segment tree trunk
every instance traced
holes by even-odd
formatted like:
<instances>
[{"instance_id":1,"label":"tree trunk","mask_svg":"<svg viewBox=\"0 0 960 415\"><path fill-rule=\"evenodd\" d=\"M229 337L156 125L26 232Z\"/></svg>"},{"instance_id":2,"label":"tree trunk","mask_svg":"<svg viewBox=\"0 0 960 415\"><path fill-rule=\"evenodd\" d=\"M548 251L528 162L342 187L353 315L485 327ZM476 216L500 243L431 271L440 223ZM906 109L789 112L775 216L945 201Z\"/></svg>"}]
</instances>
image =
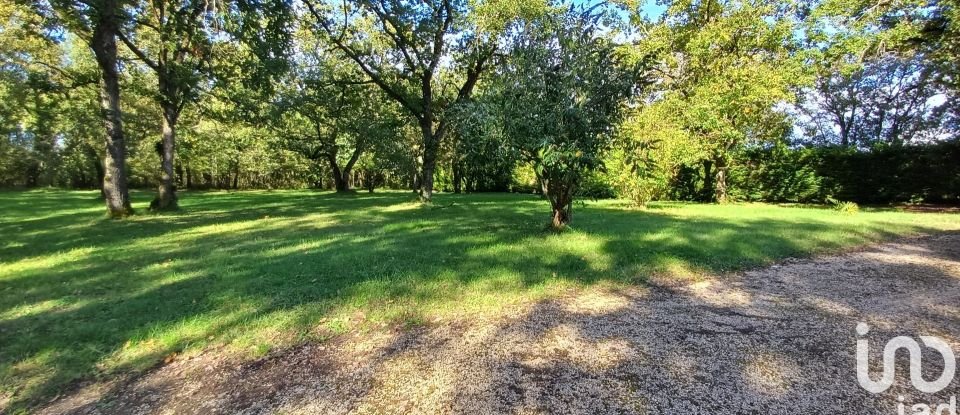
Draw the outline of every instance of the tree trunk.
<instances>
[{"instance_id":1,"label":"tree trunk","mask_svg":"<svg viewBox=\"0 0 960 415\"><path fill-rule=\"evenodd\" d=\"M849 134L849 129L845 121L845 117L842 113L838 118L838 123L840 131L840 145L843 147L847 147L850 145Z\"/></svg>"},{"instance_id":2,"label":"tree trunk","mask_svg":"<svg viewBox=\"0 0 960 415\"><path fill-rule=\"evenodd\" d=\"M116 35L118 28L118 5L116 0L104 0L100 5L99 15L94 28L90 45L95 55L101 74L101 88L100 95L101 115L105 131L106 154L104 161L104 170L103 191L108 214L112 218L124 217L133 213L128 192L125 161L126 152L121 119L120 94L117 55Z\"/></svg>"},{"instance_id":3,"label":"tree trunk","mask_svg":"<svg viewBox=\"0 0 960 415\"><path fill-rule=\"evenodd\" d=\"M726 177L727 167L727 163L723 156L714 161L716 168L716 178L715 187L716 201L719 203L724 203L728 202Z\"/></svg>"},{"instance_id":4,"label":"tree trunk","mask_svg":"<svg viewBox=\"0 0 960 415\"><path fill-rule=\"evenodd\" d=\"M368 170L364 176L366 181L364 183L369 193L374 193L375 188L380 175L376 171Z\"/></svg>"},{"instance_id":5,"label":"tree trunk","mask_svg":"<svg viewBox=\"0 0 960 415\"><path fill-rule=\"evenodd\" d=\"M572 221L572 209L573 195L576 191L571 183L565 183L561 180L554 180L549 177L538 174L537 176L542 192L550 202L552 210L551 227L556 230L562 230Z\"/></svg>"},{"instance_id":6,"label":"tree trunk","mask_svg":"<svg viewBox=\"0 0 960 415\"><path fill-rule=\"evenodd\" d=\"M182 162L177 164L176 162L174 172L175 170L175 180L174 184L176 188L185 187L185 171Z\"/></svg>"},{"instance_id":7,"label":"tree trunk","mask_svg":"<svg viewBox=\"0 0 960 415\"><path fill-rule=\"evenodd\" d=\"M337 162L337 151L332 152L327 154L328 161L330 165L334 182L335 191L339 193L350 191L350 171L341 170Z\"/></svg>"},{"instance_id":8,"label":"tree trunk","mask_svg":"<svg viewBox=\"0 0 960 415\"><path fill-rule=\"evenodd\" d=\"M553 209L551 225L555 230L563 230L572 220L572 209L574 189L572 183L564 183L561 181L550 181L551 186L544 186L550 189L548 197L551 203L552 211Z\"/></svg>"},{"instance_id":9,"label":"tree trunk","mask_svg":"<svg viewBox=\"0 0 960 415\"><path fill-rule=\"evenodd\" d=\"M177 197L175 192L174 179L174 163L176 131L176 126L179 116L179 112L175 106L170 104L164 104L163 108L161 152L161 174L159 187L157 196L151 204L151 209L156 210L173 210L177 208Z\"/></svg>"},{"instance_id":10,"label":"tree trunk","mask_svg":"<svg viewBox=\"0 0 960 415\"><path fill-rule=\"evenodd\" d=\"M553 228L558 230L563 229L569 224L572 218L572 212L569 204L566 206L553 206L552 220L551 224Z\"/></svg>"},{"instance_id":11,"label":"tree trunk","mask_svg":"<svg viewBox=\"0 0 960 415\"><path fill-rule=\"evenodd\" d=\"M333 173L334 184L335 186L335 191L339 193L346 192L350 191L349 179L344 177L340 172L339 174L339 170Z\"/></svg>"},{"instance_id":12,"label":"tree trunk","mask_svg":"<svg viewBox=\"0 0 960 415\"><path fill-rule=\"evenodd\" d=\"M704 182L700 197L702 202L710 202L714 201L715 193L715 186L714 184L715 174L712 169L713 165L713 160L703 160L704 172Z\"/></svg>"},{"instance_id":13,"label":"tree trunk","mask_svg":"<svg viewBox=\"0 0 960 415\"><path fill-rule=\"evenodd\" d=\"M459 194L462 192L462 180L463 182L462 174L462 169L460 163L454 160L452 168L453 174L453 189L454 193Z\"/></svg>"},{"instance_id":14,"label":"tree trunk","mask_svg":"<svg viewBox=\"0 0 960 415\"><path fill-rule=\"evenodd\" d=\"M442 138L442 131L438 131L434 132L432 116L428 115L422 118L420 122L421 131L423 136L423 161L421 169L419 188L419 197L422 202L431 202L434 188L434 175L439 147L439 143Z\"/></svg>"}]
</instances>

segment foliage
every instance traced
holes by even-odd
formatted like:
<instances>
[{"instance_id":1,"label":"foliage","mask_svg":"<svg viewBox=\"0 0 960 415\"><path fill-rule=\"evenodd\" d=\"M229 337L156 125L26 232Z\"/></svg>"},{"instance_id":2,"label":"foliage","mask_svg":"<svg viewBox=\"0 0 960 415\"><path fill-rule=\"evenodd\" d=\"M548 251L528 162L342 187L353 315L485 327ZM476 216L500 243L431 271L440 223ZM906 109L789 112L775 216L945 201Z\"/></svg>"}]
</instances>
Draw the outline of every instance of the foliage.
<instances>
[{"instance_id":1,"label":"foliage","mask_svg":"<svg viewBox=\"0 0 960 415\"><path fill-rule=\"evenodd\" d=\"M363 156L375 152L397 137L403 123L399 108L372 83L350 62L328 52L310 31L299 31L295 39L296 52L291 59L292 71L281 85L273 110L276 114L270 118L278 135L286 136L289 148L309 159L323 164L338 191L347 191L352 187L354 168ZM368 161L365 165L367 172L372 172L374 164Z\"/></svg>"},{"instance_id":2,"label":"foliage","mask_svg":"<svg viewBox=\"0 0 960 415\"><path fill-rule=\"evenodd\" d=\"M613 128L623 112L624 101L633 91L635 77L614 44L601 31L600 20L603 16L590 10L571 8L531 21L521 22L513 39L511 53L501 65L494 100L497 104L506 140L534 170L543 193L549 200L553 209L552 227L562 228L570 221L574 197L584 176L602 165L601 154L608 147Z\"/></svg>"},{"instance_id":3,"label":"foliage","mask_svg":"<svg viewBox=\"0 0 960 415\"><path fill-rule=\"evenodd\" d=\"M867 151L841 146L826 147L790 148L783 144L750 150L742 154L732 188L746 200L833 204L836 199L868 204L914 202L941 203L955 203L960 200L960 142L953 140L935 144L921 145L879 145Z\"/></svg>"},{"instance_id":4,"label":"foliage","mask_svg":"<svg viewBox=\"0 0 960 415\"><path fill-rule=\"evenodd\" d=\"M751 149L741 154L742 161L737 163L739 167L735 171L731 185L745 200L760 201L814 203L824 202L821 184L823 180L816 171L819 166L816 154L812 151L801 149L792 149L780 142L770 147Z\"/></svg>"},{"instance_id":5,"label":"foliage","mask_svg":"<svg viewBox=\"0 0 960 415\"><path fill-rule=\"evenodd\" d=\"M682 127L677 119L671 116L677 108L671 108L668 102L660 102L634 110L625 121L614 142L614 150L607 156L608 178L621 196L630 200L636 205L642 207L652 200L667 198L672 179L677 176L680 168L686 164L697 163L704 154L699 140Z\"/></svg>"},{"instance_id":6,"label":"foliage","mask_svg":"<svg viewBox=\"0 0 960 415\"><path fill-rule=\"evenodd\" d=\"M907 142L928 142L938 140L947 130L949 101L944 98L948 92L936 81L937 74L929 69L922 54L909 54L909 56L887 55L875 58L848 73L841 72L824 75L818 79L816 87L807 92L804 102L799 108L800 115L804 118L804 141L825 145L855 146L867 149L876 144L901 144Z\"/></svg>"},{"instance_id":7,"label":"foliage","mask_svg":"<svg viewBox=\"0 0 960 415\"><path fill-rule=\"evenodd\" d=\"M960 141L954 140L931 145L879 146L867 152L841 148L828 148L813 150L818 156L817 172L823 179L824 193L842 200L848 200L860 203L882 203L915 201L919 199L929 203L949 202L954 203L960 200Z\"/></svg>"},{"instance_id":8,"label":"foliage","mask_svg":"<svg viewBox=\"0 0 960 415\"><path fill-rule=\"evenodd\" d=\"M519 153L507 143L503 131L499 127L495 113L496 107L492 101L493 96L485 95L451 108L449 116L452 120L450 157L452 183L449 187L455 192L500 191L510 190L513 171L519 160Z\"/></svg>"},{"instance_id":9,"label":"foliage","mask_svg":"<svg viewBox=\"0 0 960 415\"><path fill-rule=\"evenodd\" d=\"M827 198L827 202L831 204L834 210L842 214L847 215L851 215L855 214L859 212L859 205L854 202L846 201L842 201L831 198Z\"/></svg>"},{"instance_id":10,"label":"foliage","mask_svg":"<svg viewBox=\"0 0 960 415\"><path fill-rule=\"evenodd\" d=\"M373 83L415 120L421 134L418 156L420 168L417 185L421 200L429 203L434 189L434 175L441 148L451 120L444 113L451 107L469 99L481 75L485 71L496 48L496 37L477 30L476 21L466 18L469 12L466 2L461 0L430 0L422 2L402 2L387 0L366 0L338 5L311 0L302 0L313 19L310 28L356 66ZM448 59L452 64L443 64Z\"/></svg>"},{"instance_id":11,"label":"foliage","mask_svg":"<svg viewBox=\"0 0 960 415\"><path fill-rule=\"evenodd\" d=\"M660 57L656 69L662 79L651 92L652 105L672 109L658 111L668 124L677 126L698 141L705 170L704 199L723 201L727 198L726 177L732 154L747 145L773 141L787 135L787 117L781 107L795 100L794 88L807 80L801 60L794 53L793 33L796 29L795 23L788 17L792 10L790 3L773 0L726 3L711 0L702 2L682 1L672 3L664 16L649 29L650 36L638 45L641 52L653 53Z\"/></svg>"}]
</instances>

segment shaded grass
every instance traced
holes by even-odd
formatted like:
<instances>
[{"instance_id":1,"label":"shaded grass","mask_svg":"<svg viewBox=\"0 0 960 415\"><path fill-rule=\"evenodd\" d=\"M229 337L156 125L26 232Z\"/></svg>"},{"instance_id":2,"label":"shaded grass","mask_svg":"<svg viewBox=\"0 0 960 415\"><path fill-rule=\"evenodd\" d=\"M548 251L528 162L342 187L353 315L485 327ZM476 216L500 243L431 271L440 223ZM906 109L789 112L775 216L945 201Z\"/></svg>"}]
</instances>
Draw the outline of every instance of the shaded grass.
<instances>
[{"instance_id":1,"label":"shaded grass","mask_svg":"<svg viewBox=\"0 0 960 415\"><path fill-rule=\"evenodd\" d=\"M722 205L656 203L646 210L630 210L618 201L590 202L575 209L573 230L559 234L544 231L549 206L534 196L502 194L438 195L434 206L420 206L408 192L342 195L307 191L183 193L180 213L142 214L123 221L106 220L96 192L35 191L0 193L0 363L0 411L6 398L10 410L25 409L80 379L94 379L147 369L175 353L192 353L211 347L257 356L298 341L327 338L343 331L385 324L415 324L436 317L459 317L507 309L514 303L542 298L584 285L637 283L654 274L681 275L737 270L792 256L802 256L859 245L897 235L960 229L958 215L869 210L850 216L825 209L758 204ZM153 194L136 193L135 208L144 213Z\"/></svg>"}]
</instances>

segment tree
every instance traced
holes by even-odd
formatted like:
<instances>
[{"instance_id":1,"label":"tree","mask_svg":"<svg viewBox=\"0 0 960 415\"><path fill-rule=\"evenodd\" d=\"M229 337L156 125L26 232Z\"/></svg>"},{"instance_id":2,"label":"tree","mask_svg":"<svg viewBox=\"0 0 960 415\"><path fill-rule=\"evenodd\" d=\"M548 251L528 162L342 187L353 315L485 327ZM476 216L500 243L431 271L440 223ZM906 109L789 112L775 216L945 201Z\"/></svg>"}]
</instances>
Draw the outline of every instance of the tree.
<instances>
[{"instance_id":1,"label":"tree","mask_svg":"<svg viewBox=\"0 0 960 415\"><path fill-rule=\"evenodd\" d=\"M101 188L103 181L102 150L98 150L103 139L96 133L99 116L96 100L99 71L86 43L69 33L61 35L45 24L50 21L27 6L9 2L0 5L0 114L0 129L7 139L1 144L9 158L4 157L0 162L3 166L0 181L7 185L46 186L69 186Z\"/></svg>"},{"instance_id":2,"label":"tree","mask_svg":"<svg viewBox=\"0 0 960 415\"><path fill-rule=\"evenodd\" d=\"M343 2L342 6L328 7L330 3L313 0L303 0L315 22L313 28L350 60L377 86L416 120L422 137L420 150L421 162L418 187L421 200L430 202L434 188L434 173L440 147L448 128L448 119L444 113L450 105L469 99L481 75L486 69L495 50L495 43L481 33L465 18L467 2L460 0L427 0L419 3L402 0L360 0L354 3ZM441 71L462 71L462 77L440 76Z\"/></svg>"},{"instance_id":3,"label":"tree","mask_svg":"<svg viewBox=\"0 0 960 415\"><path fill-rule=\"evenodd\" d=\"M123 43L138 59L155 73L157 81L157 100L162 112L161 135L161 173L157 196L150 207L157 210L176 209L177 203L174 182L175 151L178 121L185 106L196 99L201 85L210 75L210 62L213 58L214 36L230 34L219 29L223 27L240 31L237 40L254 43L254 50L266 55L272 55L286 47L285 28L274 23L286 15L287 9L284 1L249 2L212 2L208 0L139 0L131 9L132 15L118 33ZM255 36L265 31L258 29L258 20L268 20L267 35L262 39ZM268 19L263 18L265 13L279 14Z\"/></svg>"},{"instance_id":4,"label":"tree","mask_svg":"<svg viewBox=\"0 0 960 415\"><path fill-rule=\"evenodd\" d=\"M392 102L356 68L354 64L326 51L310 31L301 31L297 37L296 53L292 54L292 70L277 106L279 128L291 137L291 147L311 160L323 160L328 164L336 191L342 192L351 191L354 168L362 155L375 149L383 141L397 139L399 125L402 123Z\"/></svg>"},{"instance_id":5,"label":"tree","mask_svg":"<svg viewBox=\"0 0 960 415\"><path fill-rule=\"evenodd\" d=\"M926 2L913 0L892 2L842 1L829 0L818 4L806 21L806 35L809 51L818 70L815 87L805 94L805 101L800 107L808 141L866 148L876 144L899 144L912 141L932 141L955 134L956 106L949 103L957 93L958 66L955 59L960 39L957 23L958 5L955 1Z\"/></svg>"},{"instance_id":6,"label":"tree","mask_svg":"<svg viewBox=\"0 0 960 415\"><path fill-rule=\"evenodd\" d=\"M786 112L781 108L796 100L796 88L806 82L808 77L799 58L795 56L796 45L793 39L795 25L790 16L793 9L777 0L758 0L745 2L725 3L716 0L686 1L674 2L662 18L650 30L650 35L639 47L646 53L659 54L660 62L656 68L661 79L649 98L653 105L664 105L680 110L666 113L700 141L704 157L704 200L727 201L727 174L734 152L751 143L768 142L782 137L789 131Z\"/></svg>"},{"instance_id":7,"label":"tree","mask_svg":"<svg viewBox=\"0 0 960 415\"><path fill-rule=\"evenodd\" d=\"M876 144L898 145L908 142L934 141L946 133L945 114L950 105L944 97L949 93L935 79L936 75L919 54L910 53L905 55L888 55L871 59L852 69L850 73L828 72L818 77L815 89L808 92L800 108L806 119L806 134L814 143L831 144L868 148Z\"/></svg>"},{"instance_id":8,"label":"tree","mask_svg":"<svg viewBox=\"0 0 960 415\"><path fill-rule=\"evenodd\" d=\"M637 79L637 72L629 68L626 58L604 32L599 20L604 16L594 10L571 7L519 25L511 44L512 49L504 61L500 72L493 101L498 108L506 140L528 162L532 164L542 191L552 206L551 226L562 229L572 220L572 207L578 186L585 172L601 167L601 154L607 147L624 110L625 100L633 94Z\"/></svg>"},{"instance_id":9,"label":"tree","mask_svg":"<svg viewBox=\"0 0 960 415\"><path fill-rule=\"evenodd\" d=\"M196 89L203 76L210 56L211 42L208 34L215 10L210 9L217 3L201 0L152 0L137 2L132 9L132 16L126 20L118 32L119 39L142 63L155 73L157 81L156 99L162 112L160 153L161 159L161 172L157 196L151 204L151 209L158 210L176 209L177 203L174 182L174 163L177 129L177 125L184 106L196 96Z\"/></svg>"},{"instance_id":10,"label":"tree","mask_svg":"<svg viewBox=\"0 0 960 415\"><path fill-rule=\"evenodd\" d=\"M102 121L105 132L105 145L103 193L109 216L114 218L127 216L133 213L128 190L126 166L126 149L121 110L117 42L118 31L123 22L123 8L126 3L121 0L47 0L27 3L39 14L50 18L67 30L83 38L93 52L100 74L100 104Z\"/></svg>"}]
</instances>

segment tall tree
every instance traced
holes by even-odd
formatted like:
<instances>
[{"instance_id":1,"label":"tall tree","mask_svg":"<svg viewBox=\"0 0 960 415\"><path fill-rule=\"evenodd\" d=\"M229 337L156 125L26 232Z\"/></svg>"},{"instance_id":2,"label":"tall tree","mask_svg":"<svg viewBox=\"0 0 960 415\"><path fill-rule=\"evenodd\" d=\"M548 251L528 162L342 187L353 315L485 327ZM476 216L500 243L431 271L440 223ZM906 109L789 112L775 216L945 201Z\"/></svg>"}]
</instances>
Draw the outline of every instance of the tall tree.
<instances>
[{"instance_id":1,"label":"tall tree","mask_svg":"<svg viewBox=\"0 0 960 415\"><path fill-rule=\"evenodd\" d=\"M434 189L434 177L440 145L446 133L449 121L444 112L450 105L469 99L481 75L486 69L495 49L495 42L478 32L467 18L467 2L460 0L434 0L418 1L396 0L361 0L334 6L329 2L302 0L314 20L314 29L320 33L346 57L355 63L362 72L388 96L402 106L409 115L415 119L422 137L420 150L421 164L418 189L421 200L430 202ZM440 76L441 71L461 71L462 76Z\"/></svg>"},{"instance_id":2,"label":"tall tree","mask_svg":"<svg viewBox=\"0 0 960 415\"><path fill-rule=\"evenodd\" d=\"M118 33L120 40L138 59L155 73L157 81L156 99L161 109L161 171L157 195L150 207L157 210L175 209L177 205L174 170L177 127L184 107L197 98L199 91L209 80L211 73L210 61L214 59L215 37L220 36L252 46L254 53L247 55L258 58L262 68L247 74L253 82L259 74L271 69L264 60L271 59L280 60L277 55L286 47L286 30L283 21L289 10L287 2L280 0L245 2L198 0L138 0L130 9L130 17Z\"/></svg>"},{"instance_id":3,"label":"tall tree","mask_svg":"<svg viewBox=\"0 0 960 415\"><path fill-rule=\"evenodd\" d=\"M818 71L816 88L807 93L801 109L807 137L813 142L865 147L878 143L896 144L914 141L927 141L953 135L960 125L951 125L960 113L957 106L950 104L960 91L960 67L955 56L960 49L960 10L957 2L952 0L932 2L913 0L887 2L827 0L819 3L806 20L805 36Z\"/></svg>"},{"instance_id":4,"label":"tall tree","mask_svg":"<svg viewBox=\"0 0 960 415\"><path fill-rule=\"evenodd\" d=\"M59 24L62 28L83 38L93 52L100 74L100 102L101 116L105 133L105 147L103 187L103 193L109 217L123 217L133 213L128 190L126 166L126 147L123 127L120 94L120 77L118 63L117 38L119 29L123 22L125 0L48 0L46 1L25 2L36 12L47 17Z\"/></svg>"},{"instance_id":5,"label":"tall tree","mask_svg":"<svg viewBox=\"0 0 960 415\"><path fill-rule=\"evenodd\" d=\"M160 154L161 158L160 178L157 195L151 205L151 209L159 210L176 209L177 203L174 182L175 151L178 121L185 105L195 97L197 87L204 74L210 55L211 43L209 31L217 3L204 0L144 0L136 3L131 9L131 16L118 31L119 40L144 64L155 73L157 81L156 97L162 113Z\"/></svg>"},{"instance_id":6,"label":"tall tree","mask_svg":"<svg viewBox=\"0 0 960 415\"><path fill-rule=\"evenodd\" d=\"M641 43L641 49L661 56L657 69L662 79L650 98L654 105L663 105L679 110L666 112L688 133L697 137L702 145L704 174L704 200L727 201L727 172L734 159L732 154L746 145L780 138L788 132L787 115L779 106L796 101L796 87L806 81L807 77L800 60L796 58L795 23L791 17L794 9L781 0L757 0L737 2L683 0L673 3L659 22L650 29L650 36Z\"/></svg>"},{"instance_id":7,"label":"tall tree","mask_svg":"<svg viewBox=\"0 0 960 415\"><path fill-rule=\"evenodd\" d=\"M48 36L41 34L42 19L24 6L12 3L0 4L0 71L4 87L0 113L3 117L2 132L17 134L22 129L28 145L23 147L24 152L18 160L8 160L10 164L16 163L25 166L19 173L25 173L21 178L27 186L48 186L53 184L56 157L54 124L56 120L59 88L62 78L69 73L58 66L61 55L58 45Z\"/></svg>"},{"instance_id":8,"label":"tall tree","mask_svg":"<svg viewBox=\"0 0 960 415\"><path fill-rule=\"evenodd\" d=\"M864 62L849 73L838 71L822 73L817 79L816 88L808 92L800 108L803 115L802 124L806 126L806 136L812 143L868 148L876 144L886 144L897 145L909 142L919 142L937 140L947 129L945 116L951 104L945 98L949 93L942 83L936 82L936 72L920 54L908 53L904 54L889 54Z\"/></svg>"}]
</instances>

